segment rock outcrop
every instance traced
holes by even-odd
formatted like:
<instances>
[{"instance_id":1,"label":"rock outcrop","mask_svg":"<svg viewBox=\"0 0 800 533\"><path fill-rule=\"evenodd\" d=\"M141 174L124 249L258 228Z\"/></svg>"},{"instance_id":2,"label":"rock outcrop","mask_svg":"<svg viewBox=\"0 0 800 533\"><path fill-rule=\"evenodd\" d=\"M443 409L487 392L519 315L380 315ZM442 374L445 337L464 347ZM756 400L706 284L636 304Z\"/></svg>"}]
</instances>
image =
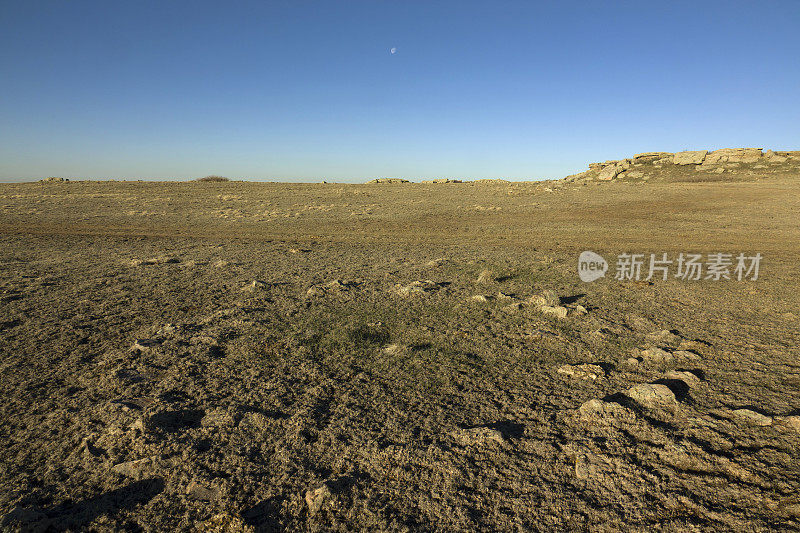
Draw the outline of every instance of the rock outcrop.
<instances>
[{"instance_id":1,"label":"rock outcrop","mask_svg":"<svg viewBox=\"0 0 800 533\"><path fill-rule=\"evenodd\" d=\"M366 183L373 184L392 184L405 183L409 183L409 181L401 178L376 178Z\"/></svg>"},{"instance_id":2,"label":"rock outcrop","mask_svg":"<svg viewBox=\"0 0 800 533\"><path fill-rule=\"evenodd\" d=\"M637 154L630 158L588 164L589 170L564 178L564 181L608 181L616 179L648 179L647 168L661 168L665 165L673 165L720 173L729 167L735 167L741 164L759 163L765 167L758 166L754 168L764 168L769 165L800 162L800 151L777 151L769 150L762 152L763 148L725 148L712 151L703 150L685 151L675 153L667 152L648 152Z\"/></svg>"},{"instance_id":3,"label":"rock outcrop","mask_svg":"<svg viewBox=\"0 0 800 533\"><path fill-rule=\"evenodd\" d=\"M677 165L701 164L708 153L707 149L699 151L686 151L673 154L673 163Z\"/></svg>"}]
</instances>

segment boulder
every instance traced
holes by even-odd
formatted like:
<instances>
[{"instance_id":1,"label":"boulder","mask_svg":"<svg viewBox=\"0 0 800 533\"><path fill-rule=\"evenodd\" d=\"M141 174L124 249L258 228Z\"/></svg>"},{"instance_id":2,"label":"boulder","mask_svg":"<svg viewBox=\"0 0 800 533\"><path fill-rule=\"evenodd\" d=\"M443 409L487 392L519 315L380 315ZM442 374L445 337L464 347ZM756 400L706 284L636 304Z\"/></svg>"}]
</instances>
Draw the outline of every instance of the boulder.
<instances>
[{"instance_id":1,"label":"boulder","mask_svg":"<svg viewBox=\"0 0 800 533\"><path fill-rule=\"evenodd\" d=\"M615 164L616 165L609 165L603 168L597 178L604 181L611 180L617 176L623 170Z\"/></svg>"},{"instance_id":2,"label":"boulder","mask_svg":"<svg viewBox=\"0 0 800 533\"><path fill-rule=\"evenodd\" d=\"M633 160L636 163L650 162L667 157L674 155L668 152L647 152L634 155Z\"/></svg>"},{"instance_id":3,"label":"boulder","mask_svg":"<svg viewBox=\"0 0 800 533\"><path fill-rule=\"evenodd\" d=\"M673 157L673 163L677 165L701 164L705 158L708 152L707 150L703 150L699 151L687 151L675 153Z\"/></svg>"},{"instance_id":4,"label":"boulder","mask_svg":"<svg viewBox=\"0 0 800 533\"><path fill-rule=\"evenodd\" d=\"M677 405L677 401L675 396L671 389L665 385L661 384L640 384L632 387L628 390L627 395L639 404L650 409L664 409L673 410Z\"/></svg>"},{"instance_id":5,"label":"boulder","mask_svg":"<svg viewBox=\"0 0 800 533\"><path fill-rule=\"evenodd\" d=\"M763 156L765 160L771 163L781 163L786 162L788 158L784 155L780 155L775 152L771 150L767 150Z\"/></svg>"},{"instance_id":6,"label":"boulder","mask_svg":"<svg viewBox=\"0 0 800 533\"><path fill-rule=\"evenodd\" d=\"M704 165L726 163L752 163L758 161L762 156L762 148L727 148L713 151L708 153L703 163Z\"/></svg>"}]
</instances>

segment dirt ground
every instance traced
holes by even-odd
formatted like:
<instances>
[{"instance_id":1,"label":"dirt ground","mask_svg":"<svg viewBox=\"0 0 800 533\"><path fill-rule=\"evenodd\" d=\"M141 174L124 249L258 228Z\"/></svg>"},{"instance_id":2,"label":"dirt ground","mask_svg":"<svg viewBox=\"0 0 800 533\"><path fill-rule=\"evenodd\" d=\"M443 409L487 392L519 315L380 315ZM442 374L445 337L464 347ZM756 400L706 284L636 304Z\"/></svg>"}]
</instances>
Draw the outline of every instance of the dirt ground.
<instances>
[{"instance_id":1,"label":"dirt ground","mask_svg":"<svg viewBox=\"0 0 800 533\"><path fill-rule=\"evenodd\" d=\"M800 529L800 290L800 170L795 163L763 169L741 164L720 175L671 166L651 169L646 181L347 185L335 184L85 182L0 184L0 524L5 530L288 531L553 531L747 531ZM620 253L716 253L763 255L758 280L614 280L615 260ZM579 280L576 261L582 250L594 250L610 262L609 275L590 284Z\"/></svg>"}]
</instances>

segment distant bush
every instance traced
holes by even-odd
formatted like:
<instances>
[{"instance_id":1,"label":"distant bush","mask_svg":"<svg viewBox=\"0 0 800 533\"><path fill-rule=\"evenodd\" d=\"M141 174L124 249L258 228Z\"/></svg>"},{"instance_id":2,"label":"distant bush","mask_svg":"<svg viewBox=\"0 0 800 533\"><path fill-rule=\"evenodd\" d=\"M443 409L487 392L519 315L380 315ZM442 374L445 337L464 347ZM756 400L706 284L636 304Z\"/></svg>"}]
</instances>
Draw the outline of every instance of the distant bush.
<instances>
[{"instance_id":1,"label":"distant bush","mask_svg":"<svg viewBox=\"0 0 800 533\"><path fill-rule=\"evenodd\" d=\"M226 182L230 181L229 178L220 176L212 175L196 179L195 181L202 182Z\"/></svg>"}]
</instances>

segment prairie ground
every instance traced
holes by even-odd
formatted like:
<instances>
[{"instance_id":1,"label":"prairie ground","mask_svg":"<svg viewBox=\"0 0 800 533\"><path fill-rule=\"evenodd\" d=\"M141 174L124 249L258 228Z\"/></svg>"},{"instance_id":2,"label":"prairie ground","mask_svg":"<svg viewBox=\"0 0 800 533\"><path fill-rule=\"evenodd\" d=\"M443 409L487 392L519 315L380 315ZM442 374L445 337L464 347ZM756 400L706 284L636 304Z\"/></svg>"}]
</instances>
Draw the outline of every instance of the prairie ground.
<instances>
[{"instance_id":1,"label":"prairie ground","mask_svg":"<svg viewBox=\"0 0 800 533\"><path fill-rule=\"evenodd\" d=\"M324 184L92 182L0 184L0 513L3 528L14 530L202 530L206 531L407 530L759 530L800 528L800 330L800 225L800 172L795 164L765 170L742 164L719 175L675 167L653 168L647 181L424 184ZM615 257L620 254L718 253L763 254L758 280L614 280ZM589 284L578 279L577 258L582 250L594 250L611 263L607 276ZM542 312L539 295L550 304L567 316Z\"/></svg>"}]
</instances>

